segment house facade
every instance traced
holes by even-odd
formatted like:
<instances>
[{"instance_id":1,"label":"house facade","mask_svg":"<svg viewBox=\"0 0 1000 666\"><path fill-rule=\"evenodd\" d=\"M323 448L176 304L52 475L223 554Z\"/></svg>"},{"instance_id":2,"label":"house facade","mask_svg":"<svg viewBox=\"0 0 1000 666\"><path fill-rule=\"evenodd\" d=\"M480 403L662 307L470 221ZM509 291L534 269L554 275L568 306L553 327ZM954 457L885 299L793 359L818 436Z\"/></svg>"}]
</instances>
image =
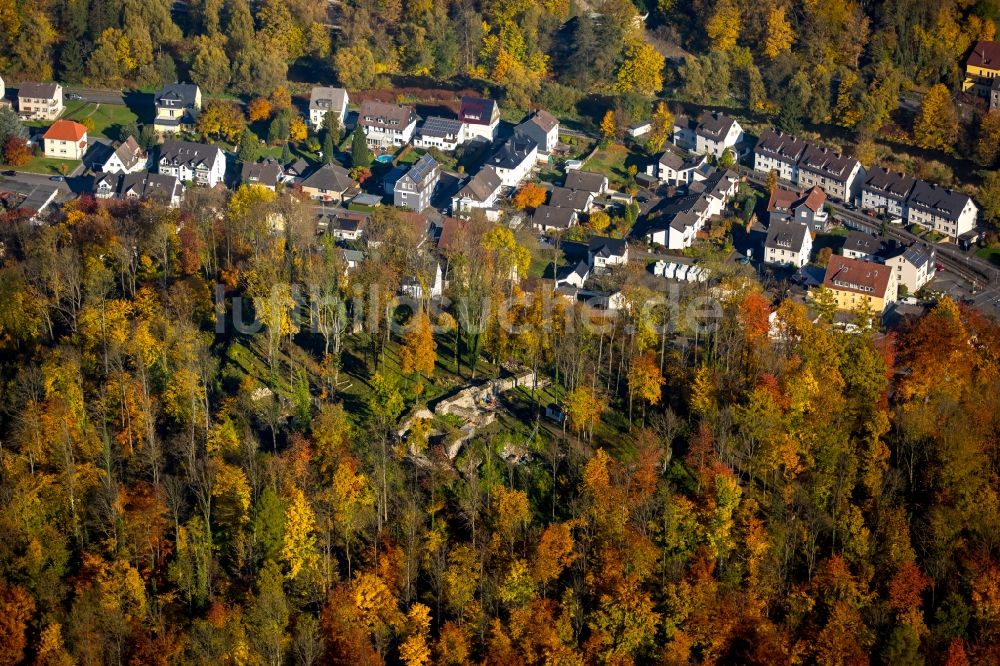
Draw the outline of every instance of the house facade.
<instances>
[{"instance_id":1,"label":"house facade","mask_svg":"<svg viewBox=\"0 0 1000 666\"><path fill-rule=\"evenodd\" d=\"M683 149L701 155L710 155L720 158L727 148L732 149L735 158L736 146L743 140L744 134L743 129L736 120L722 113L705 111L697 119L681 116L674 122L673 143Z\"/></svg>"},{"instance_id":2,"label":"house facade","mask_svg":"<svg viewBox=\"0 0 1000 666\"><path fill-rule=\"evenodd\" d=\"M468 140L481 139L491 142L496 139L500 118L499 106L494 100L468 96L463 96L461 99L458 120L465 125L465 135Z\"/></svg>"},{"instance_id":3,"label":"house facade","mask_svg":"<svg viewBox=\"0 0 1000 666\"><path fill-rule=\"evenodd\" d=\"M394 146L402 146L410 143L414 135L417 117L414 109L410 107L367 100L362 103L358 116L358 123L365 134L369 147L382 150Z\"/></svg>"},{"instance_id":4,"label":"house facade","mask_svg":"<svg viewBox=\"0 0 1000 666\"><path fill-rule=\"evenodd\" d=\"M484 166L471 178L466 183L452 199L452 214L467 214L476 209L486 210L495 208L498 199L503 186L501 179L495 170L489 166Z\"/></svg>"},{"instance_id":5,"label":"house facade","mask_svg":"<svg viewBox=\"0 0 1000 666\"><path fill-rule=\"evenodd\" d=\"M555 231L563 231L577 224L578 220L578 215L575 210L546 205L540 205L536 209L532 217L532 225L537 229L544 232Z\"/></svg>"},{"instance_id":6,"label":"house facade","mask_svg":"<svg viewBox=\"0 0 1000 666\"><path fill-rule=\"evenodd\" d=\"M202 107L202 98L200 89L197 85L184 83L167 84L154 95L155 114L154 119L154 130L160 133L169 134L192 130L196 124L198 115Z\"/></svg>"},{"instance_id":7,"label":"house facade","mask_svg":"<svg viewBox=\"0 0 1000 666\"><path fill-rule=\"evenodd\" d=\"M833 293L837 308L843 310L853 310L860 307L866 307L879 314L884 313L887 308L897 300L898 289L897 274L893 268L877 263L833 255L828 264L823 285Z\"/></svg>"},{"instance_id":8,"label":"house facade","mask_svg":"<svg viewBox=\"0 0 1000 666\"><path fill-rule=\"evenodd\" d=\"M595 236L590 239L588 245L588 255L589 265L596 271L606 270L613 267L628 264L629 252L627 242L623 239Z\"/></svg>"},{"instance_id":9,"label":"house facade","mask_svg":"<svg viewBox=\"0 0 1000 666\"><path fill-rule=\"evenodd\" d=\"M344 88L317 86L312 88L310 95L309 110L310 123L314 131L318 131L323 125L326 115L331 112L336 114L341 128L344 126L344 122L347 112L349 101L348 93Z\"/></svg>"},{"instance_id":10,"label":"house facade","mask_svg":"<svg viewBox=\"0 0 1000 666\"><path fill-rule=\"evenodd\" d=\"M983 98L990 98L993 83L1000 75L1000 42L994 41L980 41L975 44L965 64L965 78L962 85L963 92L971 92Z\"/></svg>"},{"instance_id":11,"label":"house facade","mask_svg":"<svg viewBox=\"0 0 1000 666\"><path fill-rule=\"evenodd\" d=\"M158 173L175 176L183 182L191 181L211 188L225 181L226 161L222 151L218 146L185 141L168 140L161 145L158 166Z\"/></svg>"},{"instance_id":12,"label":"house facade","mask_svg":"<svg viewBox=\"0 0 1000 666\"><path fill-rule=\"evenodd\" d=\"M415 147L427 149L436 148L446 152L454 152L466 139L466 125L459 120L437 117L428 117L417 131L413 142Z\"/></svg>"},{"instance_id":13,"label":"house facade","mask_svg":"<svg viewBox=\"0 0 1000 666\"><path fill-rule=\"evenodd\" d=\"M766 174L772 171L777 171L779 179L798 185L798 170L799 161L807 147L806 143L790 135L768 128L763 131L754 150L754 170Z\"/></svg>"},{"instance_id":14,"label":"house facade","mask_svg":"<svg viewBox=\"0 0 1000 666\"><path fill-rule=\"evenodd\" d=\"M803 189L814 187L821 187L829 197L842 201L853 201L864 179L865 172L859 161L851 157L838 154L824 147L809 145L803 153L798 164L798 179L796 184Z\"/></svg>"},{"instance_id":15,"label":"house facade","mask_svg":"<svg viewBox=\"0 0 1000 666\"><path fill-rule=\"evenodd\" d=\"M430 154L425 154L401 177L397 181L394 186L393 198L395 206L408 208L414 211L419 212L429 207L440 178L440 168L438 164Z\"/></svg>"},{"instance_id":16,"label":"house facade","mask_svg":"<svg viewBox=\"0 0 1000 666\"><path fill-rule=\"evenodd\" d=\"M548 160L549 156L555 149L558 143L559 123L557 119L545 110L537 109L525 121L514 128L515 136L526 137L537 145L536 159L543 162Z\"/></svg>"},{"instance_id":17,"label":"house facade","mask_svg":"<svg viewBox=\"0 0 1000 666\"><path fill-rule=\"evenodd\" d=\"M772 221L769 226L765 244L764 262L768 264L790 266L796 268L802 268L808 263L812 247L812 235L806 226L794 221Z\"/></svg>"},{"instance_id":18,"label":"house facade","mask_svg":"<svg viewBox=\"0 0 1000 666\"><path fill-rule=\"evenodd\" d=\"M138 144L135 138L130 136L113 150L106 160L99 167L103 173L132 173L145 170L147 166L148 158L147 154Z\"/></svg>"},{"instance_id":19,"label":"house facade","mask_svg":"<svg viewBox=\"0 0 1000 666\"><path fill-rule=\"evenodd\" d=\"M936 275L935 263L936 251L934 247L925 243L914 243L899 255L886 259L885 264L896 273L897 281L900 288L905 287L910 294L916 293Z\"/></svg>"},{"instance_id":20,"label":"house facade","mask_svg":"<svg viewBox=\"0 0 1000 666\"><path fill-rule=\"evenodd\" d=\"M151 199L172 207L178 207L183 199L185 188L176 176L141 171L128 173L101 173L94 180L94 197L101 199Z\"/></svg>"},{"instance_id":21,"label":"house facade","mask_svg":"<svg viewBox=\"0 0 1000 666\"><path fill-rule=\"evenodd\" d=\"M564 187L572 190L589 192L595 196L599 196L608 192L608 179L605 175L598 173L580 170L576 170L567 172L564 183Z\"/></svg>"},{"instance_id":22,"label":"house facade","mask_svg":"<svg viewBox=\"0 0 1000 666\"><path fill-rule=\"evenodd\" d=\"M536 164L538 152L538 144L532 139L524 135L514 135L503 144L497 152L487 160L486 165L493 168L504 186L513 188L518 186L530 173Z\"/></svg>"},{"instance_id":23,"label":"house facade","mask_svg":"<svg viewBox=\"0 0 1000 666\"><path fill-rule=\"evenodd\" d=\"M56 83L24 83L19 87L17 96L18 104L18 111L21 117L28 120L55 120L63 113L64 107L63 90L62 86Z\"/></svg>"},{"instance_id":24,"label":"house facade","mask_svg":"<svg viewBox=\"0 0 1000 666\"><path fill-rule=\"evenodd\" d=\"M285 176L282 166L272 159L266 159L255 163L251 162L242 163L240 178L241 184L252 185L257 185L268 189L272 191L276 190L278 184L284 182Z\"/></svg>"},{"instance_id":25,"label":"house facade","mask_svg":"<svg viewBox=\"0 0 1000 666\"><path fill-rule=\"evenodd\" d=\"M932 229L954 240L973 229L976 225L979 210L971 198L967 195L922 181L917 181L906 202L906 219L909 224L915 223Z\"/></svg>"},{"instance_id":26,"label":"house facade","mask_svg":"<svg viewBox=\"0 0 1000 666\"><path fill-rule=\"evenodd\" d=\"M649 171L649 175L655 175L657 179L670 185L679 186L687 185L698 180L702 180L707 176L706 172L709 167L706 156L693 154L683 155L675 149L669 147L660 157L657 163Z\"/></svg>"},{"instance_id":27,"label":"house facade","mask_svg":"<svg viewBox=\"0 0 1000 666\"><path fill-rule=\"evenodd\" d=\"M356 185L345 168L335 164L324 164L304 178L301 182L302 191L313 199L329 202L342 203Z\"/></svg>"},{"instance_id":28,"label":"house facade","mask_svg":"<svg viewBox=\"0 0 1000 666\"><path fill-rule=\"evenodd\" d=\"M883 214L905 218L906 214L905 208L907 200L917 181L914 177L897 172L888 171L879 167L873 167L867 172L866 177L861 187L861 205L862 209L874 210Z\"/></svg>"},{"instance_id":29,"label":"house facade","mask_svg":"<svg viewBox=\"0 0 1000 666\"><path fill-rule=\"evenodd\" d=\"M81 160L88 147L87 130L82 124L67 120L57 120L48 129L43 136L45 157L69 160Z\"/></svg>"}]
</instances>

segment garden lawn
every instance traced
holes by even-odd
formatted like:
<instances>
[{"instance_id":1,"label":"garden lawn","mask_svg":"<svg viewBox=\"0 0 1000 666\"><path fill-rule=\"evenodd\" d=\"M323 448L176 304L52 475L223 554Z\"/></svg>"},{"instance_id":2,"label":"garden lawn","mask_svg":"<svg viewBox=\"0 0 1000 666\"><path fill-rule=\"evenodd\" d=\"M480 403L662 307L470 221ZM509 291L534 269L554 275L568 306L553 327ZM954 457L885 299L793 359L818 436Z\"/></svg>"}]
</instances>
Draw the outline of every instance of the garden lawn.
<instances>
[{"instance_id":1,"label":"garden lawn","mask_svg":"<svg viewBox=\"0 0 1000 666\"><path fill-rule=\"evenodd\" d=\"M630 181L628 174L626 170L628 166L635 165L639 173L643 170L642 163L644 157L638 153L631 151L625 145L614 143L598 149L594 154L585 164L584 169L604 174L608 177L611 188L620 189Z\"/></svg>"},{"instance_id":2,"label":"garden lawn","mask_svg":"<svg viewBox=\"0 0 1000 666\"><path fill-rule=\"evenodd\" d=\"M68 175L79 165L79 161L73 160L65 160L53 158L39 157L34 157L26 164L14 167L17 171L21 171L46 175ZM60 168L65 165L65 174Z\"/></svg>"},{"instance_id":3,"label":"garden lawn","mask_svg":"<svg viewBox=\"0 0 1000 666\"><path fill-rule=\"evenodd\" d=\"M138 115L125 105L109 104L99 104L78 101L67 106L62 118L82 123L85 118L89 118L95 123L91 136L101 136L113 141L121 140L121 129L127 124L138 121Z\"/></svg>"},{"instance_id":4,"label":"garden lawn","mask_svg":"<svg viewBox=\"0 0 1000 666\"><path fill-rule=\"evenodd\" d=\"M992 246L983 248L976 251L977 256L989 262L995 266L1000 266L1000 246Z\"/></svg>"}]
</instances>

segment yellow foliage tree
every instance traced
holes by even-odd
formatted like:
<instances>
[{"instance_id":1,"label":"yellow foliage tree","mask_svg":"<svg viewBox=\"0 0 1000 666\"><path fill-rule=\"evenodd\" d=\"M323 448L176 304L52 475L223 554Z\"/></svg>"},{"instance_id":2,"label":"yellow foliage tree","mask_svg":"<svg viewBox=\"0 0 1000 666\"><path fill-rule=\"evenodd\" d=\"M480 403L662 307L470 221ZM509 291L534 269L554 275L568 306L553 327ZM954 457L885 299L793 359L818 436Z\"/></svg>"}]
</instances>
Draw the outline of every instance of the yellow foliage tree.
<instances>
[{"instance_id":1,"label":"yellow foliage tree","mask_svg":"<svg viewBox=\"0 0 1000 666\"><path fill-rule=\"evenodd\" d=\"M782 7L774 7L768 14L766 35L764 49L764 54L772 59L785 52L790 50L795 38L795 33L786 16L786 9Z\"/></svg>"},{"instance_id":2,"label":"yellow foliage tree","mask_svg":"<svg viewBox=\"0 0 1000 666\"><path fill-rule=\"evenodd\" d=\"M613 110L609 109L605 114L602 120L600 127L602 137L607 141L613 141L617 138L619 131Z\"/></svg>"},{"instance_id":3,"label":"yellow foliage tree","mask_svg":"<svg viewBox=\"0 0 1000 666\"><path fill-rule=\"evenodd\" d=\"M662 149L673 132L674 124L674 116L667 108L665 103L661 101L657 105L651 118L650 122L651 126L649 136L647 140L647 146L650 151L656 152Z\"/></svg>"},{"instance_id":4,"label":"yellow foliage tree","mask_svg":"<svg viewBox=\"0 0 1000 666\"><path fill-rule=\"evenodd\" d=\"M622 92L633 92L651 96L663 89L663 71L665 59L650 43L636 37L628 40L625 46L623 60L616 75L616 88Z\"/></svg>"},{"instance_id":5,"label":"yellow foliage tree","mask_svg":"<svg viewBox=\"0 0 1000 666\"><path fill-rule=\"evenodd\" d=\"M314 567L318 560L318 556L315 549L316 536L315 514L302 490L295 487L292 491L285 518L284 537L281 556L287 567L286 577L293 580L304 570L308 570Z\"/></svg>"},{"instance_id":6,"label":"yellow foliage tree","mask_svg":"<svg viewBox=\"0 0 1000 666\"><path fill-rule=\"evenodd\" d=\"M917 143L920 147L949 151L953 150L957 141L959 125L956 111L948 88L942 84L937 84L929 89L923 99L920 109L914 122L913 134Z\"/></svg>"},{"instance_id":7,"label":"yellow foliage tree","mask_svg":"<svg viewBox=\"0 0 1000 666\"><path fill-rule=\"evenodd\" d=\"M248 114L251 122L256 122L268 119L271 115L272 107L271 103L266 99L262 97L257 97L250 102L248 108Z\"/></svg>"},{"instance_id":8,"label":"yellow foliage tree","mask_svg":"<svg viewBox=\"0 0 1000 666\"><path fill-rule=\"evenodd\" d=\"M418 373L428 377L433 375L436 358L436 347L429 317L425 311L421 310L414 317L404 339L404 344L400 351L401 371L406 375Z\"/></svg>"},{"instance_id":9,"label":"yellow foliage tree","mask_svg":"<svg viewBox=\"0 0 1000 666\"><path fill-rule=\"evenodd\" d=\"M734 0L719 0L714 12L706 24L706 30L713 49L725 52L729 51L735 47L741 31L741 13Z\"/></svg>"},{"instance_id":10,"label":"yellow foliage tree","mask_svg":"<svg viewBox=\"0 0 1000 666\"><path fill-rule=\"evenodd\" d=\"M407 637L400 646L400 657L407 666L424 666L431 663L431 654L429 642L430 610L427 606L418 602L413 604L407 614Z\"/></svg>"},{"instance_id":11,"label":"yellow foliage tree","mask_svg":"<svg viewBox=\"0 0 1000 666\"><path fill-rule=\"evenodd\" d=\"M605 406L598 396L595 391L584 385L580 385L568 394L565 403L565 408L571 429L577 434L593 434L593 429L598 422Z\"/></svg>"},{"instance_id":12,"label":"yellow foliage tree","mask_svg":"<svg viewBox=\"0 0 1000 666\"><path fill-rule=\"evenodd\" d=\"M308 135L308 127L301 116L296 116L291 121L290 126L289 137L291 141L296 142L304 141Z\"/></svg>"}]
</instances>

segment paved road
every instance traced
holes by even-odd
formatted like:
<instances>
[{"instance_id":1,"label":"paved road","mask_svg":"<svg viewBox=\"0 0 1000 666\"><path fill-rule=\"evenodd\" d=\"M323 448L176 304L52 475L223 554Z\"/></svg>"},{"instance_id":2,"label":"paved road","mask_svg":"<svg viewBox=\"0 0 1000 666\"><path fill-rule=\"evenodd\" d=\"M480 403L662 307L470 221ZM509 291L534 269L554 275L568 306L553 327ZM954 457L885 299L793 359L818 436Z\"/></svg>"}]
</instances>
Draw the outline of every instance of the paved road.
<instances>
[{"instance_id":1,"label":"paved road","mask_svg":"<svg viewBox=\"0 0 1000 666\"><path fill-rule=\"evenodd\" d=\"M94 103L124 105L124 94L121 90L78 87L66 87L63 93L68 94L70 93L79 95L86 101ZM66 99L67 102L72 100Z\"/></svg>"},{"instance_id":2,"label":"paved road","mask_svg":"<svg viewBox=\"0 0 1000 666\"><path fill-rule=\"evenodd\" d=\"M67 195L72 194L70 187L65 181L61 182L51 181L49 176L22 171L18 171L15 176L4 176L0 177L0 189L2 189L4 183L21 184L25 186L52 185L56 187L62 195Z\"/></svg>"}]
</instances>

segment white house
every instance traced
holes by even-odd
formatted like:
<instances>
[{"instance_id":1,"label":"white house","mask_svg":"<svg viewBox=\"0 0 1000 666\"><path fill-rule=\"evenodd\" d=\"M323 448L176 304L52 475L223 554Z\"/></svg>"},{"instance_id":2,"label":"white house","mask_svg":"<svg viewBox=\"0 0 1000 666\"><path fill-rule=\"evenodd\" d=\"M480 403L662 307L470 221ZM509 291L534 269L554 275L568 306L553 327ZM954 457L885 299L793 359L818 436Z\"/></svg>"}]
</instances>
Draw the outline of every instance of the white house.
<instances>
[{"instance_id":1,"label":"white house","mask_svg":"<svg viewBox=\"0 0 1000 666\"><path fill-rule=\"evenodd\" d=\"M513 188L518 186L529 174L536 163L538 152L538 144L529 137L514 135L503 144L497 152L487 160L486 165L493 168L504 186Z\"/></svg>"},{"instance_id":2,"label":"white house","mask_svg":"<svg viewBox=\"0 0 1000 666\"><path fill-rule=\"evenodd\" d=\"M925 243L914 243L899 254L886 260L885 264L896 272L898 285L905 287L912 294L917 292L936 275L935 258L936 251L934 247Z\"/></svg>"},{"instance_id":3,"label":"white house","mask_svg":"<svg viewBox=\"0 0 1000 666\"><path fill-rule=\"evenodd\" d=\"M712 169L704 155L683 155L673 148L668 148L660 157L656 165L651 165L647 170L648 175L654 176L659 180L668 184L677 186L686 185L696 181L705 179Z\"/></svg>"},{"instance_id":4,"label":"white house","mask_svg":"<svg viewBox=\"0 0 1000 666\"><path fill-rule=\"evenodd\" d=\"M545 205L541 205L536 208L532 217L532 225L537 229L544 232L555 231L564 231L575 225L578 221L578 215L575 210Z\"/></svg>"},{"instance_id":5,"label":"white house","mask_svg":"<svg viewBox=\"0 0 1000 666\"><path fill-rule=\"evenodd\" d=\"M86 127L79 123L67 120L56 120L44 134L44 153L46 157L70 160L80 160L86 151L88 143Z\"/></svg>"},{"instance_id":6,"label":"white house","mask_svg":"<svg viewBox=\"0 0 1000 666\"><path fill-rule=\"evenodd\" d=\"M907 223L914 223L930 228L954 240L973 229L976 225L978 214L978 208L969 196L923 181L917 181L911 191L906 203Z\"/></svg>"},{"instance_id":7,"label":"white house","mask_svg":"<svg viewBox=\"0 0 1000 666\"><path fill-rule=\"evenodd\" d=\"M30 120L54 120L60 116L64 110L63 91L61 85L54 83L22 83L18 89L17 95L19 115Z\"/></svg>"},{"instance_id":8,"label":"white house","mask_svg":"<svg viewBox=\"0 0 1000 666\"><path fill-rule=\"evenodd\" d=\"M499 107L494 100L468 96L463 96L461 100L458 117L459 121L465 125L465 140L480 139L492 142L496 137L500 119Z\"/></svg>"},{"instance_id":9,"label":"white house","mask_svg":"<svg viewBox=\"0 0 1000 666\"><path fill-rule=\"evenodd\" d=\"M428 117L417 131L416 136L413 143L415 147L427 149L436 148L448 152L454 151L460 145L466 141L466 125L459 120L437 117Z\"/></svg>"},{"instance_id":10,"label":"white house","mask_svg":"<svg viewBox=\"0 0 1000 666\"><path fill-rule=\"evenodd\" d=\"M185 141L169 140L162 143L158 164L158 173L176 176L181 181L190 181L211 187L224 182L226 170L226 161L223 151L217 146Z\"/></svg>"},{"instance_id":11,"label":"white house","mask_svg":"<svg viewBox=\"0 0 1000 666\"><path fill-rule=\"evenodd\" d=\"M625 240L606 237L593 236L588 242L588 261L595 271L600 271L613 267L627 264L629 255L628 246Z\"/></svg>"},{"instance_id":12,"label":"white house","mask_svg":"<svg viewBox=\"0 0 1000 666\"><path fill-rule=\"evenodd\" d=\"M897 172L893 172L877 167L873 167L866 173L866 178L861 187L861 208L871 210L901 218L906 218L906 202L916 182L916 178Z\"/></svg>"},{"instance_id":13,"label":"white house","mask_svg":"<svg viewBox=\"0 0 1000 666\"><path fill-rule=\"evenodd\" d=\"M138 144L135 138L131 136L118 145L98 168L105 173L132 173L145 170L147 166L148 157L146 153Z\"/></svg>"},{"instance_id":14,"label":"white house","mask_svg":"<svg viewBox=\"0 0 1000 666\"><path fill-rule=\"evenodd\" d=\"M806 225L794 222L775 220L769 226L765 246L764 263L776 265L787 265L796 268L801 268L808 263L812 247L812 237Z\"/></svg>"},{"instance_id":15,"label":"white house","mask_svg":"<svg viewBox=\"0 0 1000 666\"><path fill-rule=\"evenodd\" d=\"M358 117L358 123L365 134L368 145L373 148L384 149L394 146L400 146L408 144L412 139L415 131L417 116L412 107L384 103L370 100L362 102Z\"/></svg>"},{"instance_id":16,"label":"white house","mask_svg":"<svg viewBox=\"0 0 1000 666\"><path fill-rule=\"evenodd\" d=\"M310 122L314 130L318 131L322 126L326 115L330 112L336 113L341 127L343 127L349 102L349 98L346 90L342 88L316 86L311 89L309 106Z\"/></svg>"},{"instance_id":17,"label":"white house","mask_svg":"<svg viewBox=\"0 0 1000 666\"><path fill-rule=\"evenodd\" d=\"M453 214L469 213L473 210L478 209L487 210L495 208L503 184L497 172L491 166L484 166L466 183L452 199L452 210Z\"/></svg>"},{"instance_id":18,"label":"white house","mask_svg":"<svg viewBox=\"0 0 1000 666\"><path fill-rule=\"evenodd\" d=\"M557 278L556 286L570 286L578 289L582 288L589 276L590 270L588 263L584 261L580 261L574 267L566 269L561 277Z\"/></svg>"},{"instance_id":19,"label":"white house","mask_svg":"<svg viewBox=\"0 0 1000 666\"><path fill-rule=\"evenodd\" d=\"M152 199L173 207L178 207L183 199L185 188L176 176L139 171L128 173L101 173L95 177L93 193L95 197L101 199Z\"/></svg>"},{"instance_id":20,"label":"white house","mask_svg":"<svg viewBox=\"0 0 1000 666\"><path fill-rule=\"evenodd\" d=\"M798 169L799 161L807 147L806 143L790 135L767 128L763 131L754 150L754 170L765 174L776 170L780 179L798 185Z\"/></svg>"},{"instance_id":21,"label":"white house","mask_svg":"<svg viewBox=\"0 0 1000 666\"><path fill-rule=\"evenodd\" d=\"M700 155L712 155L717 158L721 157L727 148L732 149L735 158L736 147L744 138L744 131L736 120L722 113L705 111L696 119L680 116L675 123L673 141L677 146Z\"/></svg>"}]
</instances>

